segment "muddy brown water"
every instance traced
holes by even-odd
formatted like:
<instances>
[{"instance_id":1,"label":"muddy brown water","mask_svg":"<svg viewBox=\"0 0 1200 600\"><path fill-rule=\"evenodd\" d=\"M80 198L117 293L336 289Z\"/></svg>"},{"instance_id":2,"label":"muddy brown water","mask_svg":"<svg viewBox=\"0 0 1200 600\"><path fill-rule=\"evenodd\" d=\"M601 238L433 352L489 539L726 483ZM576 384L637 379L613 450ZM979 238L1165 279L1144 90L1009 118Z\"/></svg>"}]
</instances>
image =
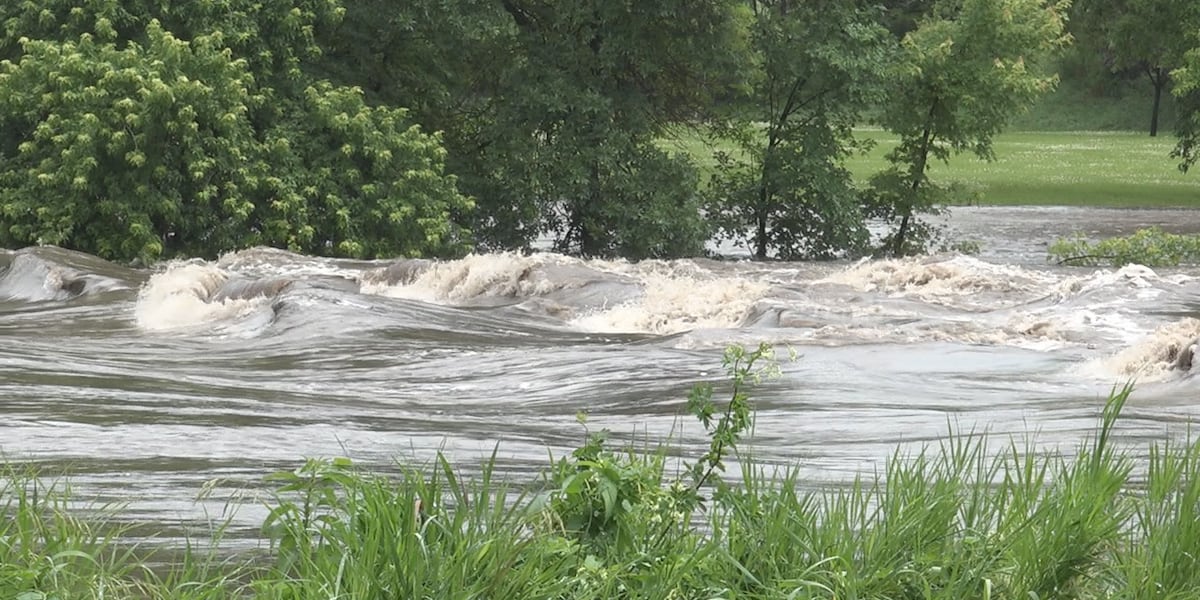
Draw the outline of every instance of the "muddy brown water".
<instances>
[{"instance_id":1,"label":"muddy brown water","mask_svg":"<svg viewBox=\"0 0 1200 600\"><path fill-rule=\"evenodd\" d=\"M1200 233L1200 211L1143 211L1055 208L959 208L945 220L957 238L980 241L980 256L940 255L896 261L813 263L756 263L737 260L740 248L721 248L736 260L585 261L548 254L472 256L459 261L338 261L264 249L240 251L213 261L178 261L139 271L54 247L0 251L0 449L7 461L31 461L70 471L78 496L124 503L127 518L171 528L221 517L235 506L234 532L252 538L261 512L264 474L298 466L305 457L349 456L373 469L429 460L440 450L469 472L494 450L505 475L529 480L546 464L548 450L561 453L583 438L575 414L588 411L591 427L656 439L674 436L683 455L697 451L703 438L682 412L687 391L697 381L720 381L720 354L727 344L768 342L801 355L782 365L783 376L755 390L758 413L752 447L763 460L796 464L815 482L874 471L897 445L935 441L953 427L1020 435L1035 431L1042 446L1068 448L1094 429L1099 408L1112 387L1135 377L1139 384L1119 430L1132 445L1184 432L1200 406L1198 380L1168 367L1172 353L1200 335L1200 269L1066 268L1046 264L1045 243L1073 232L1109 236L1156 224L1175 232Z\"/></svg>"}]
</instances>

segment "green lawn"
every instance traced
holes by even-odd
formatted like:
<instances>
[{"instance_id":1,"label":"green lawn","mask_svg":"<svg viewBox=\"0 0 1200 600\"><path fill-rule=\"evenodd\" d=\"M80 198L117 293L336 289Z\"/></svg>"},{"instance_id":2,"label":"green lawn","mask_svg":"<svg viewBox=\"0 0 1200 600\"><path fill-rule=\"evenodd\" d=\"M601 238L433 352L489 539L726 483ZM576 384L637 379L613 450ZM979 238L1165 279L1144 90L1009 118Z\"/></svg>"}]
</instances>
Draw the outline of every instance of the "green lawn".
<instances>
[{"instance_id":1,"label":"green lawn","mask_svg":"<svg viewBox=\"0 0 1200 600\"><path fill-rule=\"evenodd\" d=\"M953 156L948 164L937 163L931 167L931 176L942 183L957 182L968 190L977 192L979 203L994 205L1078 205L1120 207L1200 207L1200 172L1185 174L1178 170L1176 161L1169 156L1175 140L1169 136L1151 138L1143 133L1087 132L1023 132L1003 134L995 142L996 160L989 163L967 155ZM896 137L880 130L857 131L858 136L875 140L878 144L867 155L853 157L848 165L860 182L884 166L883 155L896 144ZM663 143L666 147L684 151L695 157L708 176L714 164L709 144L699 135L687 135Z\"/></svg>"}]
</instances>

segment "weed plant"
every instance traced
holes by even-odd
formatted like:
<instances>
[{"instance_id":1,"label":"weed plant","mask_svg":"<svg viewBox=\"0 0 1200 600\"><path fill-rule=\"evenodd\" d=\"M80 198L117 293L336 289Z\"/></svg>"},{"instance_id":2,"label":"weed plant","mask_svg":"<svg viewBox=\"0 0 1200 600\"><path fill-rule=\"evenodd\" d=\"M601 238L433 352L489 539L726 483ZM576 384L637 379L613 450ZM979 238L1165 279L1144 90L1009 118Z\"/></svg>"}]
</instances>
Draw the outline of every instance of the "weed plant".
<instances>
[{"instance_id":1,"label":"weed plant","mask_svg":"<svg viewBox=\"0 0 1200 600\"><path fill-rule=\"evenodd\" d=\"M367 472L346 459L310 460L295 470L270 476L275 492L262 532L270 550L265 560L218 559L217 555L190 551L167 573L152 573L131 550L120 550L121 527L77 516L67 505L69 488L26 471L8 470L0 480L0 597L27 600L58 598L154 598L385 599L403 598L574 599L626 598L683 599L903 599L1200 598L1200 443L1167 442L1153 446L1137 481L1131 453L1112 437L1131 388L1114 391L1102 410L1096 432L1071 453L1036 452L1032 443L1008 442L995 448L983 434L958 434L915 454L894 453L882 472L819 490L800 485L798 468L770 469L742 449L754 419L749 390L775 372L769 347L749 351L734 347L724 355L731 382L727 399L718 402L710 385L697 386L686 405L709 433L708 448L683 468L668 467L666 448L613 447L604 431L586 431L586 442L570 454L551 461L539 485L515 488L493 478L494 456L476 477L465 478L443 457L425 468L405 468L397 477ZM732 459L742 463L740 478L723 478L724 465Z\"/></svg>"}]
</instances>

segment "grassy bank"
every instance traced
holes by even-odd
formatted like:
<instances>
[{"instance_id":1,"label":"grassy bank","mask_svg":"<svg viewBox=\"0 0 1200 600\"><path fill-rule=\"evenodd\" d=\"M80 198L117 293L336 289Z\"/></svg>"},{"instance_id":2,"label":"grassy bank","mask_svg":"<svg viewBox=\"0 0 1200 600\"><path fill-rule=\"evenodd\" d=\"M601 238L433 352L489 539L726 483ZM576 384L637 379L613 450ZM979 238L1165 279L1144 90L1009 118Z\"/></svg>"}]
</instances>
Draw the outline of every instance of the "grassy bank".
<instances>
[{"instance_id":1,"label":"grassy bank","mask_svg":"<svg viewBox=\"0 0 1200 600\"><path fill-rule=\"evenodd\" d=\"M1039 453L1016 441L992 447L986 437L957 435L917 456L892 456L884 473L840 487L802 492L794 470L776 470L741 455L745 477L729 484L707 478L739 445L746 391L757 376L752 354L730 362L734 388L728 403L713 404L711 388L698 388L687 404L712 434L709 452L681 475L668 468L661 449L635 453L609 448L602 434L593 434L576 452L548 466L544 485L532 490L511 489L488 475L464 479L445 461L389 477L356 469L349 461L309 461L295 471L273 476L276 492L262 533L271 546L266 558L218 561L208 554L187 554L170 569L143 569L144 556L120 549L120 527L71 515L62 486L46 486L32 473L8 471L0 482L0 597L27 600L54 598L268 598L272 599L513 598L529 599L620 598L915 598L1191 598L1200 593L1200 444L1157 446L1151 451L1145 479L1133 487L1131 455L1110 437L1129 390L1114 394L1105 407L1094 436L1066 455Z\"/></svg>"},{"instance_id":2,"label":"grassy bank","mask_svg":"<svg viewBox=\"0 0 1200 600\"><path fill-rule=\"evenodd\" d=\"M1101 82L1093 80L1091 84L1079 78L1086 78L1086 73L1063 73L1063 79L1055 90L1042 97L1027 111L1015 117L1009 129L1016 131L1130 131L1148 134L1151 119L1153 96L1151 84L1143 74L1127 80L1111 79ZM1163 95L1159 122L1160 134L1169 137L1175 125L1176 111L1174 98L1169 92Z\"/></svg>"},{"instance_id":3,"label":"grassy bank","mask_svg":"<svg viewBox=\"0 0 1200 600\"><path fill-rule=\"evenodd\" d=\"M996 161L985 162L968 155L954 156L948 164L936 163L931 168L931 176L943 183L957 182L970 196L970 201L985 205L1066 205L1139 208L1200 207L1200 173L1184 174L1177 169L1177 162L1168 156L1175 143L1170 136L1151 138L1141 133L1091 132L1026 132L1002 134L995 142ZM857 136L877 142L875 148L865 155L852 158L848 166L860 183L885 166L884 155L897 144L894 136L878 130L859 130ZM716 163L712 159L713 143L693 133L664 143L669 148L678 149L694 157L708 176ZM729 151L729 146L717 141L714 147Z\"/></svg>"}]
</instances>

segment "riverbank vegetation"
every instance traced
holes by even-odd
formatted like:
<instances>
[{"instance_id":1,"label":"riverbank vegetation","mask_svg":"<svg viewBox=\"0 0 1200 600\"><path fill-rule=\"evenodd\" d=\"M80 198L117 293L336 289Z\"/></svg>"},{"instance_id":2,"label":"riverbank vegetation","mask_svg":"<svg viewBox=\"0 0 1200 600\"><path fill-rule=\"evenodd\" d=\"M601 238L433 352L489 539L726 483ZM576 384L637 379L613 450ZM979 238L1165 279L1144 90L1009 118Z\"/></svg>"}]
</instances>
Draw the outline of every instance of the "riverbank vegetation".
<instances>
[{"instance_id":1,"label":"riverbank vegetation","mask_svg":"<svg viewBox=\"0 0 1200 600\"><path fill-rule=\"evenodd\" d=\"M707 449L678 463L666 446L635 451L608 439L608 432L587 432L580 447L550 464L536 485L511 486L493 477L489 464L477 476L466 476L444 460L390 474L365 472L346 459L316 460L269 478L275 489L261 533L270 550L247 558L199 550L159 549L170 561L124 542L118 512L80 511L63 481L47 481L34 472L10 468L0 479L0 596L22 600L61 598L731 598L1184 598L1200 593L1200 441L1154 443L1146 454L1115 435L1130 388L1117 391L1100 407L1096 432L1072 450L1048 451L1018 440L991 441L986 435L958 433L920 452L894 454L881 472L826 487L801 480L798 467L779 467L755 459L748 440L753 416L750 391L774 370L767 347L753 351L731 348L725 356L730 380L718 388L698 386L685 405L710 435ZM737 477L719 476L735 460L741 468Z\"/></svg>"},{"instance_id":2,"label":"riverbank vegetation","mask_svg":"<svg viewBox=\"0 0 1200 600\"><path fill-rule=\"evenodd\" d=\"M757 257L807 258L920 252L926 245L921 217L958 196L937 170L975 156L991 161L1004 155L995 136L1069 77L1071 94L1100 98L1133 94L1148 72L1155 113L1174 119L1181 136L1176 160L1190 165L1198 103L1193 102L1200 12L1189 3L1142 3L1111 0L922 0L854 1L696 0L645 3L428 0L398 4L381 0L224 0L205 2L7 2L0 10L0 246L55 244L126 262L208 255L256 244L315 254L356 257L453 256L472 250L523 250L544 239L557 251L587 256L664 257L698 255L713 236L745 240ZM662 141L700 130L735 149L710 159L716 168L703 170L690 155L664 151ZM852 164L869 146L851 132L861 126L879 126L895 139L881 168L861 173ZM883 240L866 236L866 219L894 222Z\"/></svg>"},{"instance_id":3,"label":"riverbank vegetation","mask_svg":"<svg viewBox=\"0 0 1200 600\"><path fill-rule=\"evenodd\" d=\"M1121 236L1092 241L1082 235L1071 238L1061 239L1050 245L1048 250L1050 258L1061 264L1080 266L1112 265L1117 266L1132 264L1154 267L1200 264L1200 236L1167 233L1160 228L1154 227L1139 230L1128 236Z\"/></svg>"}]
</instances>

